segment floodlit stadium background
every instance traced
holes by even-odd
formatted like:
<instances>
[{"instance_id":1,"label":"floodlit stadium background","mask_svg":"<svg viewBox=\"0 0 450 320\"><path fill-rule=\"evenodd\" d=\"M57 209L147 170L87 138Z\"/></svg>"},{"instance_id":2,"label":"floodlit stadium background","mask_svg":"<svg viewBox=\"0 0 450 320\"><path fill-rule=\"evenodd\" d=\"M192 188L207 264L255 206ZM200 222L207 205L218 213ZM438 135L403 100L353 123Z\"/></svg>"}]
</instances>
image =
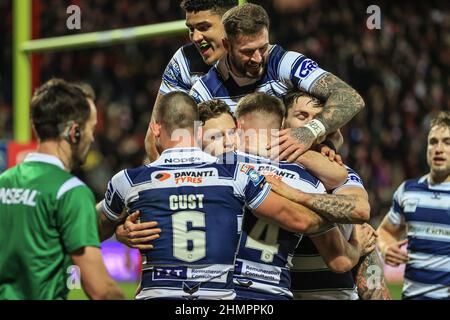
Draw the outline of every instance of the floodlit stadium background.
<instances>
[{"instance_id":1,"label":"floodlit stadium background","mask_svg":"<svg viewBox=\"0 0 450 320\"><path fill-rule=\"evenodd\" d=\"M342 129L345 143L341 153L347 163L359 173L369 191L372 217L371 224L376 227L389 208L393 192L404 179L420 176L427 172L425 153L425 137L430 117L440 110L450 110L450 2L444 0L416 2L387 1L263 0L254 2L264 6L271 16L271 42L280 44L285 48L303 53L317 61L321 67L338 75L358 90L364 98L367 108ZM53 76L75 81L86 81L93 86L97 94L98 124L95 142L84 169L76 174L90 186L100 201L110 177L123 168L141 165L144 154L144 137L163 71L168 61L178 48L189 41L187 33L180 36L158 38L132 43L97 48L40 53L31 55L32 76L31 81L33 89ZM117 0L33 0L32 35L35 39L137 26L184 19L184 14L177 1ZM1 0L0 6L0 172L8 167L6 145L12 146L8 151L10 160L20 154L21 147L14 144L13 122L14 110L12 72L13 55L12 50L13 23L12 0ZM110 240L103 248L109 270L115 278L125 281L126 290L131 297L135 286L131 281L136 278L137 253ZM368 5L377 4L381 10L381 30L369 30L366 25ZM81 30L67 30L67 7L74 4L81 8ZM400 282L399 273L388 271L388 278ZM398 298L399 286L394 284L392 294ZM80 297L75 291L71 297Z\"/></svg>"}]
</instances>

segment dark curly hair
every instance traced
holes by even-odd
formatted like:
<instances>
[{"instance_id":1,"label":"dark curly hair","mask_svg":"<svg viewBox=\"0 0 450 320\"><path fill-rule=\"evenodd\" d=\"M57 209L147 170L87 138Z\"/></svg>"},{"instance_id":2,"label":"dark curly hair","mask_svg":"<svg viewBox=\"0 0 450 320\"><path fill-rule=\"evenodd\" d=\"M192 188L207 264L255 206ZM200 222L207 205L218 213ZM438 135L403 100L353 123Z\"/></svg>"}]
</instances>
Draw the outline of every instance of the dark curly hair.
<instances>
[{"instance_id":1,"label":"dark curly hair","mask_svg":"<svg viewBox=\"0 0 450 320\"><path fill-rule=\"evenodd\" d=\"M199 111L199 118L203 125L204 125L206 121L211 120L209 119L217 118L223 114L228 114L235 120L230 108L224 101L218 99L215 99L211 100L202 102L198 105Z\"/></svg>"},{"instance_id":2,"label":"dark curly hair","mask_svg":"<svg viewBox=\"0 0 450 320\"><path fill-rule=\"evenodd\" d=\"M213 12L221 16L228 10L233 7L238 5L238 0L183 0L180 5L182 9L188 12L194 12L211 10Z\"/></svg>"}]
</instances>

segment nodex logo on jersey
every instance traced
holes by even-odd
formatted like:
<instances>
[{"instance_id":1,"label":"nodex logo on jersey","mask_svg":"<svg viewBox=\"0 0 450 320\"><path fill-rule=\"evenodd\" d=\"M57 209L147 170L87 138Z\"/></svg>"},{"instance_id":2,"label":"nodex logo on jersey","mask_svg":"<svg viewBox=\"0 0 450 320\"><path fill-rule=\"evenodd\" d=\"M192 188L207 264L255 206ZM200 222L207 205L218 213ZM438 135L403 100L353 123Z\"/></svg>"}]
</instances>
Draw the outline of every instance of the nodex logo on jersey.
<instances>
[{"instance_id":1,"label":"nodex logo on jersey","mask_svg":"<svg viewBox=\"0 0 450 320\"><path fill-rule=\"evenodd\" d=\"M300 65L297 69L296 73L295 74L296 77L304 79L305 78L318 67L318 64L312 60L310 59L305 59Z\"/></svg>"},{"instance_id":2,"label":"nodex logo on jersey","mask_svg":"<svg viewBox=\"0 0 450 320\"><path fill-rule=\"evenodd\" d=\"M185 158L172 158L166 159L163 161L167 164L182 164L187 163L200 162L202 159L199 157L189 157Z\"/></svg>"},{"instance_id":3,"label":"nodex logo on jersey","mask_svg":"<svg viewBox=\"0 0 450 320\"><path fill-rule=\"evenodd\" d=\"M187 267L175 267L171 268L165 267L155 267L153 270L153 280L186 280L187 278Z\"/></svg>"}]
</instances>

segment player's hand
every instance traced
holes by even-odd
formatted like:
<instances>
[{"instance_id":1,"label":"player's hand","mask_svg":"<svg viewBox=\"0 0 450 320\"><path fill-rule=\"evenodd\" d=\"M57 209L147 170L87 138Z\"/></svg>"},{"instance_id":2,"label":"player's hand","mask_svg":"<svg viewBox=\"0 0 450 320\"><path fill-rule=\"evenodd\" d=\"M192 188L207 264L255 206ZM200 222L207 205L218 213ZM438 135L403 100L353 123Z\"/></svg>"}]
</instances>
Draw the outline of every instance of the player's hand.
<instances>
[{"instance_id":1,"label":"player's hand","mask_svg":"<svg viewBox=\"0 0 450 320\"><path fill-rule=\"evenodd\" d=\"M301 196L302 192L291 187L286 184L280 180L275 178L275 177L268 176L264 178L266 179L266 180L271 186L271 190L283 197L288 199L294 202L296 202L299 197Z\"/></svg>"},{"instance_id":2,"label":"player's hand","mask_svg":"<svg viewBox=\"0 0 450 320\"><path fill-rule=\"evenodd\" d=\"M289 162L294 162L305 152L310 149L314 142L315 138L312 132L308 128L304 127L298 127L300 128L295 128L280 130L278 133L272 134L272 140L271 144L266 148L270 150L271 158L275 160L286 160Z\"/></svg>"},{"instance_id":3,"label":"player's hand","mask_svg":"<svg viewBox=\"0 0 450 320\"><path fill-rule=\"evenodd\" d=\"M319 144L317 147L318 151L323 155L328 158L331 162L336 162L340 165L342 166L343 164L342 157L338 154L332 149L326 145L324 144Z\"/></svg>"},{"instance_id":4,"label":"player's hand","mask_svg":"<svg viewBox=\"0 0 450 320\"><path fill-rule=\"evenodd\" d=\"M126 220L124 224L118 226L115 231L116 237L120 242L126 245L131 248L143 250L150 250L155 247L149 243L158 238L160 233L162 229L156 228L158 222L152 221L153 222L136 223L140 215L140 211L136 211L129 215Z\"/></svg>"},{"instance_id":5,"label":"player's hand","mask_svg":"<svg viewBox=\"0 0 450 320\"><path fill-rule=\"evenodd\" d=\"M401 250L401 247L406 244L407 244L408 240L406 238L405 240L399 241L386 246L386 247L383 253L383 256L386 263L387 264L391 266L396 267L407 262L409 259L407 253Z\"/></svg>"},{"instance_id":6,"label":"player's hand","mask_svg":"<svg viewBox=\"0 0 450 320\"><path fill-rule=\"evenodd\" d=\"M378 236L374 228L365 222L364 224L360 225L355 225L353 231L352 236L356 239L359 244L360 250L360 257L364 256L370 253L375 249L376 245L376 240Z\"/></svg>"}]
</instances>

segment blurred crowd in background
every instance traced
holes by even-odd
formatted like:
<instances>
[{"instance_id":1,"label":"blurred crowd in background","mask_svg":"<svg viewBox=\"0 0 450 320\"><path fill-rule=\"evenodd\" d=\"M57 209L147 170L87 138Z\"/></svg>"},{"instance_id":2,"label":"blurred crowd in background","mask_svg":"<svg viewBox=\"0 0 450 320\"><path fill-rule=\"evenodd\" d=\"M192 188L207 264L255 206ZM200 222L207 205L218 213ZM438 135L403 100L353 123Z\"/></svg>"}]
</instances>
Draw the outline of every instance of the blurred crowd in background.
<instances>
[{"instance_id":1,"label":"blurred crowd in background","mask_svg":"<svg viewBox=\"0 0 450 320\"><path fill-rule=\"evenodd\" d=\"M369 15L366 11L371 2L343 0L332 1L306 0L299 1L279 0L252 1L265 7L271 18L271 42L304 54L318 62L321 67L339 76L358 90L365 99L367 108L342 129L345 140L341 153L346 163L360 174L369 192L374 226L389 209L393 193L403 180L427 173L426 154L426 135L430 118L440 110L450 110L450 2L445 0L420 2L376 1L381 10L381 30L369 30L365 24ZM189 41L186 36L154 39L137 43L94 49L38 54L40 83L54 76L74 81L87 81L96 90L99 121L95 143L84 170L78 173L94 191L99 199L103 196L108 179L121 169L140 165L144 156L144 138L163 71L170 58L180 46ZM173 20L184 19L184 13L179 6L179 1L93 0L66 1L58 0L41 0L40 27L39 38L135 26ZM12 11L10 1L0 1L0 10L0 42L0 139L12 139L11 48ZM74 3L78 4L82 9L81 31L71 31L66 29L66 7Z\"/></svg>"}]
</instances>

